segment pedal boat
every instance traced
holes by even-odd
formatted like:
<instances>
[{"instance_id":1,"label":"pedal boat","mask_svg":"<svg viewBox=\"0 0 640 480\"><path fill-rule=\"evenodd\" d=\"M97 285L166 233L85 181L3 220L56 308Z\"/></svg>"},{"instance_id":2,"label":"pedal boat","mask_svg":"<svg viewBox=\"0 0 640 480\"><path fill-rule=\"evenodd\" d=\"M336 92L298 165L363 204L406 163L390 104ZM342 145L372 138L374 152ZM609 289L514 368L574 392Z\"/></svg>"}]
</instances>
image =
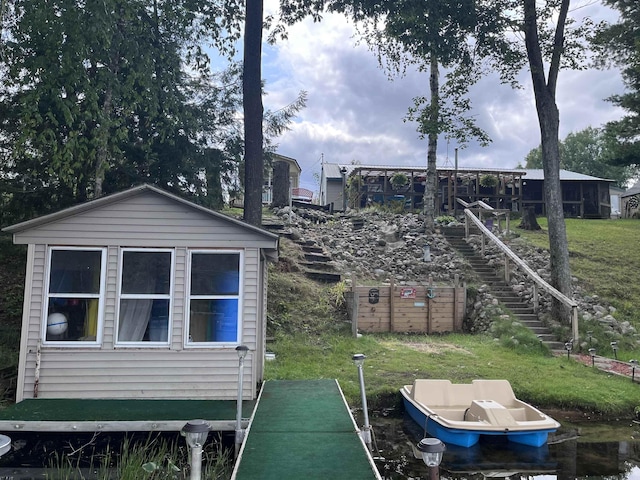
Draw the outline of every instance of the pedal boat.
<instances>
[{"instance_id":1,"label":"pedal boat","mask_svg":"<svg viewBox=\"0 0 640 480\"><path fill-rule=\"evenodd\" d=\"M510 441L534 447L540 447L547 442L548 434L556 431L561 424L530 405L516 398L508 380L475 380L470 384L453 384L448 380L416 379L412 385L405 385L400 390L406 410L412 419L428 433L446 443L467 447L474 445L479 441L481 435L494 435L505 436Z\"/></svg>"}]
</instances>

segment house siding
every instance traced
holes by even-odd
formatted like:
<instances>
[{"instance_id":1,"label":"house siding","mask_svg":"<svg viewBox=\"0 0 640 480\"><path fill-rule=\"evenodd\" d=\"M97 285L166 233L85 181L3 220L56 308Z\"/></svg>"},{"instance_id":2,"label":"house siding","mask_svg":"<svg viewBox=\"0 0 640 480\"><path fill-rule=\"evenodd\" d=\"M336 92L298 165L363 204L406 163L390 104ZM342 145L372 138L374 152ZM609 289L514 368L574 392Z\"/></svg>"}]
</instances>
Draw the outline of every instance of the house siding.
<instances>
[{"instance_id":1,"label":"house siding","mask_svg":"<svg viewBox=\"0 0 640 480\"><path fill-rule=\"evenodd\" d=\"M262 362L255 358L264 354L260 331L263 326L263 272L261 264L261 247L274 249L278 242L252 230L202 213L155 195L145 194L126 200L123 205L109 204L103 209L83 213L16 233L17 243L30 242L27 261L28 267L19 370L17 401L35 397L36 373L38 369L37 398L54 398L235 399L237 395L238 361L235 343L203 348L185 348L187 307L188 259L191 250L242 250L241 333L238 341L249 348L244 375L244 398L256 398L257 381L262 378ZM47 296L45 290L49 248L53 245L99 247L106 249L104 302L102 312L102 343L94 346L74 345L69 347L50 344L41 345L43 318ZM168 247L174 250L174 271L169 344L165 346L123 347L116 344L120 257L122 247ZM163 223L165 218L173 218L168 227ZM37 366L38 350L41 360Z\"/></svg>"}]
</instances>

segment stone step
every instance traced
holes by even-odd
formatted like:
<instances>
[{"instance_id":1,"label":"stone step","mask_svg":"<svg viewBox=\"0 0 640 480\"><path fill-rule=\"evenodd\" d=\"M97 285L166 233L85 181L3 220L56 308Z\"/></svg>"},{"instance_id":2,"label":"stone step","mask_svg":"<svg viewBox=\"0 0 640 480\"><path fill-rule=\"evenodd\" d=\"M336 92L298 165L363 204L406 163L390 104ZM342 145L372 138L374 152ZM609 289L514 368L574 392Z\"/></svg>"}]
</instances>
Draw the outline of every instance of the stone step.
<instances>
[{"instance_id":1,"label":"stone step","mask_svg":"<svg viewBox=\"0 0 640 480\"><path fill-rule=\"evenodd\" d=\"M309 262L323 263L330 262L332 258L328 256L323 254L313 253L305 253L304 256L305 260Z\"/></svg>"},{"instance_id":2,"label":"stone step","mask_svg":"<svg viewBox=\"0 0 640 480\"><path fill-rule=\"evenodd\" d=\"M321 247L314 245L308 245L304 244L306 245L302 245L302 249L304 252L311 253L320 254L324 254L324 249Z\"/></svg>"}]
</instances>

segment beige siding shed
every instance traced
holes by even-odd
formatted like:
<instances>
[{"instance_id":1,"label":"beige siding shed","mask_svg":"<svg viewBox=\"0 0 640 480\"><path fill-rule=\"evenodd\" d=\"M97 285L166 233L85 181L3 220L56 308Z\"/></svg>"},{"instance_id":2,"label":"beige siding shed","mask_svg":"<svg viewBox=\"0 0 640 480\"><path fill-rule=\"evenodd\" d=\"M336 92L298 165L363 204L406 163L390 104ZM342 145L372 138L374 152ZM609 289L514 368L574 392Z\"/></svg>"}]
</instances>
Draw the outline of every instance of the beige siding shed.
<instances>
[{"instance_id":1,"label":"beige siding shed","mask_svg":"<svg viewBox=\"0 0 640 480\"><path fill-rule=\"evenodd\" d=\"M246 399L257 397L257 385L263 377L266 317L266 260L277 256L278 239L276 235L197 205L150 185L145 185L6 228L13 235L14 243L28 245L27 269L17 395L17 401L29 398L98 398L191 399L231 400L237 397L238 357L235 347L241 344L249 348L245 366L243 391ZM58 345L45 339L48 296L47 289L48 268L52 248L99 249L104 252L103 290L101 295L97 339L93 342ZM118 342L117 335L123 249L160 249L171 252L172 272L167 340L162 344L145 344L126 345ZM239 339L202 345L190 343L187 336L190 252L219 252L236 252L240 259L238 306Z\"/></svg>"}]
</instances>

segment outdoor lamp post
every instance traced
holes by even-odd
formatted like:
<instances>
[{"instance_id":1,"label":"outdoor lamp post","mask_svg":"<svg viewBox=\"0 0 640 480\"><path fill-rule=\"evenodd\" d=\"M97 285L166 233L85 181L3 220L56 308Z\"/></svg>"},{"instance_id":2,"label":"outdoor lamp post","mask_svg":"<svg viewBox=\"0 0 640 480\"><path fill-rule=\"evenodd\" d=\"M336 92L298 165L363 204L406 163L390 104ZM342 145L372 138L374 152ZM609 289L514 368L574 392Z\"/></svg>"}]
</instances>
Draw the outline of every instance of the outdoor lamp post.
<instances>
[{"instance_id":1,"label":"outdoor lamp post","mask_svg":"<svg viewBox=\"0 0 640 480\"><path fill-rule=\"evenodd\" d=\"M566 341L564 345L567 352L567 357L569 360L570 356L570 353L572 349L572 341L568 341L567 343Z\"/></svg>"},{"instance_id":2,"label":"outdoor lamp post","mask_svg":"<svg viewBox=\"0 0 640 480\"><path fill-rule=\"evenodd\" d=\"M249 350L247 346L243 345L238 345L236 349L239 359L238 381L237 404L236 422L235 433L235 456L237 458L244 436L244 432L242 428L242 404L244 360Z\"/></svg>"},{"instance_id":3,"label":"outdoor lamp post","mask_svg":"<svg viewBox=\"0 0 640 480\"><path fill-rule=\"evenodd\" d=\"M638 364L638 360L636 359L633 359L629 360L629 362L632 366L632 382L635 382L635 370Z\"/></svg>"},{"instance_id":4,"label":"outdoor lamp post","mask_svg":"<svg viewBox=\"0 0 640 480\"><path fill-rule=\"evenodd\" d=\"M363 366L366 356L363 354L353 354L352 360L358 369L360 389L362 402L364 425L360 433L363 440L369 449L372 450L371 428L369 422L368 411L365 387L364 383Z\"/></svg>"},{"instance_id":5,"label":"outdoor lamp post","mask_svg":"<svg viewBox=\"0 0 640 480\"><path fill-rule=\"evenodd\" d=\"M417 444L417 450L421 453L422 459L425 464L429 469L431 479L434 480L439 478L439 466L442 460L446 447L443 442L436 438L424 438Z\"/></svg>"},{"instance_id":6,"label":"outdoor lamp post","mask_svg":"<svg viewBox=\"0 0 640 480\"><path fill-rule=\"evenodd\" d=\"M343 202L342 209L343 213L347 208L347 168L343 166L340 170L342 178L342 197Z\"/></svg>"},{"instance_id":7,"label":"outdoor lamp post","mask_svg":"<svg viewBox=\"0 0 640 480\"><path fill-rule=\"evenodd\" d=\"M613 350L614 356L614 357L617 361L617 355L618 345L616 341L614 341L610 343L610 344Z\"/></svg>"},{"instance_id":8,"label":"outdoor lamp post","mask_svg":"<svg viewBox=\"0 0 640 480\"><path fill-rule=\"evenodd\" d=\"M589 343L591 346L592 341L593 331L589 331L585 332L587 333Z\"/></svg>"},{"instance_id":9,"label":"outdoor lamp post","mask_svg":"<svg viewBox=\"0 0 640 480\"><path fill-rule=\"evenodd\" d=\"M0 435L0 457L1 457L9 451L11 447L11 441L10 437L4 435Z\"/></svg>"},{"instance_id":10,"label":"outdoor lamp post","mask_svg":"<svg viewBox=\"0 0 640 480\"><path fill-rule=\"evenodd\" d=\"M596 349L594 348L589 348L588 351L591 357L592 363L592 367L594 367L595 363Z\"/></svg>"},{"instance_id":11,"label":"outdoor lamp post","mask_svg":"<svg viewBox=\"0 0 640 480\"><path fill-rule=\"evenodd\" d=\"M189 421L182 429L181 433L185 438L188 445L191 451L190 464L190 468L191 472L190 476L190 480L201 480L202 462L202 454L203 446L206 441L210 427L208 423L205 420L197 419Z\"/></svg>"}]
</instances>

